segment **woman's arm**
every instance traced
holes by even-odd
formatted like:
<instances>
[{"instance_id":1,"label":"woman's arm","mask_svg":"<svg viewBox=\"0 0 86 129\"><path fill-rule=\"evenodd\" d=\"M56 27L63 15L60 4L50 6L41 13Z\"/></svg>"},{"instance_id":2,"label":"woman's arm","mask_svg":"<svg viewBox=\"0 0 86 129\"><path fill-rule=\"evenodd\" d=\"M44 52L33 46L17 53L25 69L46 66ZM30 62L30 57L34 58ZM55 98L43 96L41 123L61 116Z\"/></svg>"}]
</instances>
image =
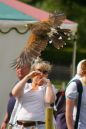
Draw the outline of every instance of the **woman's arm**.
<instances>
[{"instance_id":1,"label":"woman's arm","mask_svg":"<svg viewBox=\"0 0 86 129\"><path fill-rule=\"evenodd\" d=\"M55 101L55 94L51 83L49 79L46 79L46 87L45 100L46 103L51 103Z\"/></svg>"},{"instance_id":2,"label":"woman's arm","mask_svg":"<svg viewBox=\"0 0 86 129\"><path fill-rule=\"evenodd\" d=\"M32 71L34 72L31 72L28 74L21 80L16 84L12 90L12 95L16 97L20 97L22 95L23 89L25 85L26 82L30 79L39 74L41 73L37 71Z\"/></svg>"},{"instance_id":3,"label":"woman's arm","mask_svg":"<svg viewBox=\"0 0 86 129\"><path fill-rule=\"evenodd\" d=\"M12 90L12 95L16 97L20 97L23 91L23 89L25 85L26 82L28 81L29 77L27 74L25 77L16 84Z\"/></svg>"},{"instance_id":4,"label":"woman's arm","mask_svg":"<svg viewBox=\"0 0 86 129\"><path fill-rule=\"evenodd\" d=\"M72 100L68 98L66 98L66 120L68 129L74 129L74 125L73 116L74 102L75 104L74 100Z\"/></svg>"}]
</instances>

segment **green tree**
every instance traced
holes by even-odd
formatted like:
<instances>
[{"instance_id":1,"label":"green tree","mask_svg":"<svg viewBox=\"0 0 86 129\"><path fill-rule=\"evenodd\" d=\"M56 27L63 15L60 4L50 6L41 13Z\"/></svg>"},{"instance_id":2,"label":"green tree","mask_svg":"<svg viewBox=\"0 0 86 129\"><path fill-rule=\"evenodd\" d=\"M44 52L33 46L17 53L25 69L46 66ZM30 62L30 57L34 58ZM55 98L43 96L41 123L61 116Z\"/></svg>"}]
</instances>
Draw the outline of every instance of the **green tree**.
<instances>
[{"instance_id":1,"label":"green tree","mask_svg":"<svg viewBox=\"0 0 86 129\"><path fill-rule=\"evenodd\" d=\"M68 18L78 23L79 24L78 29L77 36L78 34L78 40L77 38L78 45L79 47L86 48L86 35L85 37L86 33L86 28L85 30L86 26L86 4L84 0L83 1L75 0L70 1L72 0L64 0L66 1L62 0L61 3L62 6L61 7L62 9L66 14ZM82 6L83 4L84 2L84 6Z\"/></svg>"}]
</instances>

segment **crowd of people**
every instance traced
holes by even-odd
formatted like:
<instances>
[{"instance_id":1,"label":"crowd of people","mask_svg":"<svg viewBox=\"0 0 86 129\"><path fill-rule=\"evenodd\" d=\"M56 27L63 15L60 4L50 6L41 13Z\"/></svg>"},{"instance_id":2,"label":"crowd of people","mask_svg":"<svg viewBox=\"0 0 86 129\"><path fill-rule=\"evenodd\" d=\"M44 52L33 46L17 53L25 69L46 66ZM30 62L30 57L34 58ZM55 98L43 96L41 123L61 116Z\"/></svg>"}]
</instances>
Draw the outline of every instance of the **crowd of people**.
<instances>
[{"instance_id":1,"label":"crowd of people","mask_svg":"<svg viewBox=\"0 0 86 129\"><path fill-rule=\"evenodd\" d=\"M16 72L19 79L19 80L14 86L12 90L11 95L9 100L6 114L3 123L2 121L1 129L5 129L8 123L13 124L13 128L19 128L22 126L26 128L33 127L34 127L34 129L38 127L38 129L44 129L45 127L45 108L49 106L51 103L55 101L55 95L57 90L55 88L52 84L49 78L48 77L49 72L51 71L51 67L52 67L49 62L43 61L36 61L30 68L30 63L29 65L27 64L24 66L19 66L16 68ZM15 119L15 123L14 120L13 122L11 117L13 117ZM14 107L17 107L16 113L14 113L16 108Z\"/></svg>"},{"instance_id":2,"label":"crowd of people","mask_svg":"<svg viewBox=\"0 0 86 129\"><path fill-rule=\"evenodd\" d=\"M3 120L1 127L1 129L6 129L8 124L8 123L13 126L11 127L14 129L24 128L29 129L45 129L45 111L46 107L48 107L53 103L54 103L57 98L56 99L56 94L58 91L55 87L51 82L48 76L50 72L52 67L50 63L46 61L41 60L37 60L39 61L36 61L32 64L24 64L24 66L17 66L16 70L16 74L18 78L18 80L14 86L10 94L10 96L7 107L7 111ZM67 128L70 129L75 129L74 127L74 123L76 119L76 112L77 108L76 107L77 103L78 95L77 87L75 82L69 80L69 82L67 86L65 94L66 98L66 118ZM70 80L78 79L81 81L83 89L81 103L79 119L78 124L78 128L76 129L85 129L86 125L86 110L85 112L86 104L86 60L85 58L84 60L82 60L78 63L77 68L76 75ZM55 128L58 129L58 127Z\"/></svg>"}]
</instances>

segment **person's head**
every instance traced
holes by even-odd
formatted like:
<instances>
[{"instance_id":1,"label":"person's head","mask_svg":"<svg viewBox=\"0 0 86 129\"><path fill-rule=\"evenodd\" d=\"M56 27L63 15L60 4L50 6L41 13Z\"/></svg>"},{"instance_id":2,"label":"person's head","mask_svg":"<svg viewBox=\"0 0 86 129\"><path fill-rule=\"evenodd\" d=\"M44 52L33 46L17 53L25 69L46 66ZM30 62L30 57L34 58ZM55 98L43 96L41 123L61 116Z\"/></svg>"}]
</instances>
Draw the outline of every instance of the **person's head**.
<instances>
[{"instance_id":1,"label":"person's head","mask_svg":"<svg viewBox=\"0 0 86 129\"><path fill-rule=\"evenodd\" d=\"M86 75L86 59L85 59L83 60L82 60L78 63L77 68L77 74L81 76L82 76Z\"/></svg>"},{"instance_id":2,"label":"person's head","mask_svg":"<svg viewBox=\"0 0 86 129\"><path fill-rule=\"evenodd\" d=\"M21 66L17 67L16 68L16 73L17 77L21 80L24 76L25 78L25 74L26 76L30 71L30 65L26 64L24 66L20 67Z\"/></svg>"},{"instance_id":3,"label":"person's head","mask_svg":"<svg viewBox=\"0 0 86 129\"><path fill-rule=\"evenodd\" d=\"M20 58L19 57L16 61L16 67L15 65L16 73L17 76L20 80L27 75L30 71L31 66L31 62L22 63Z\"/></svg>"},{"instance_id":4,"label":"person's head","mask_svg":"<svg viewBox=\"0 0 86 129\"><path fill-rule=\"evenodd\" d=\"M41 61L43 60L36 62L32 65L31 70L38 71L40 71L42 74L47 75L49 75L47 74L51 71L52 65L49 65L51 64L47 61Z\"/></svg>"},{"instance_id":5,"label":"person's head","mask_svg":"<svg viewBox=\"0 0 86 129\"><path fill-rule=\"evenodd\" d=\"M43 84L42 83L42 78L47 78L50 71L51 71L51 67L52 67L49 62L45 61L41 61L34 63L31 68L32 71L40 71L41 73L41 75L38 75L38 78L37 76L33 78L36 79L37 77L39 85Z\"/></svg>"}]
</instances>

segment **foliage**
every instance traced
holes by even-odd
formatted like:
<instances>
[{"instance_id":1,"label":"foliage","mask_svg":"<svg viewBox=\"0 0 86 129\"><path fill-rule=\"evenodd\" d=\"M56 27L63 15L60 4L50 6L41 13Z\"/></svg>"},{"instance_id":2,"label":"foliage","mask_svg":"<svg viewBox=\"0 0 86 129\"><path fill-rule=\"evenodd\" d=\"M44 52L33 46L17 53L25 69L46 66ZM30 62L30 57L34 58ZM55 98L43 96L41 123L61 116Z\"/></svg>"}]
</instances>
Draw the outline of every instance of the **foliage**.
<instances>
[{"instance_id":1,"label":"foliage","mask_svg":"<svg viewBox=\"0 0 86 129\"><path fill-rule=\"evenodd\" d=\"M74 2L75 1L71 1L68 3L65 2L65 7L63 4L62 8L67 15L68 18L78 23L79 24L78 28L77 37L78 46L84 48L85 47L86 49L86 43L85 45L86 39L86 35L85 37L86 33L86 30L83 28L86 28L86 10L85 6L82 6L76 3L76 1ZM69 0L65 0L67 1Z\"/></svg>"},{"instance_id":2,"label":"foliage","mask_svg":"<svg viewBox=\"0 0 86 129\"><path fill-rule=\"evenodd\" d=\"M62 49L58 50L56 49L52 46L48 46L45 50L45 51L42 52L42 57L43 59L51 62L51 64L63 65L61 64L68 66L70 66L72 64L73 58L73 43L71 49L65 47ZM86 58L86 52L80 49L81 50L77 50L76 57L77 57L76 60L76 64L81 60Z\"/></svg>"},{"instance_id":3,"label":"foliage","mask_svg":"<svg viewBox=\"0 0 86 129\"><path fill-rule=\"evenodd\" d=\"M73 1L69 0L62 0L60 1L64 4L68 4L77 3L75 4L86 6L86 1L84 0L71 0Z\"/></svg>"}]
</instances>

